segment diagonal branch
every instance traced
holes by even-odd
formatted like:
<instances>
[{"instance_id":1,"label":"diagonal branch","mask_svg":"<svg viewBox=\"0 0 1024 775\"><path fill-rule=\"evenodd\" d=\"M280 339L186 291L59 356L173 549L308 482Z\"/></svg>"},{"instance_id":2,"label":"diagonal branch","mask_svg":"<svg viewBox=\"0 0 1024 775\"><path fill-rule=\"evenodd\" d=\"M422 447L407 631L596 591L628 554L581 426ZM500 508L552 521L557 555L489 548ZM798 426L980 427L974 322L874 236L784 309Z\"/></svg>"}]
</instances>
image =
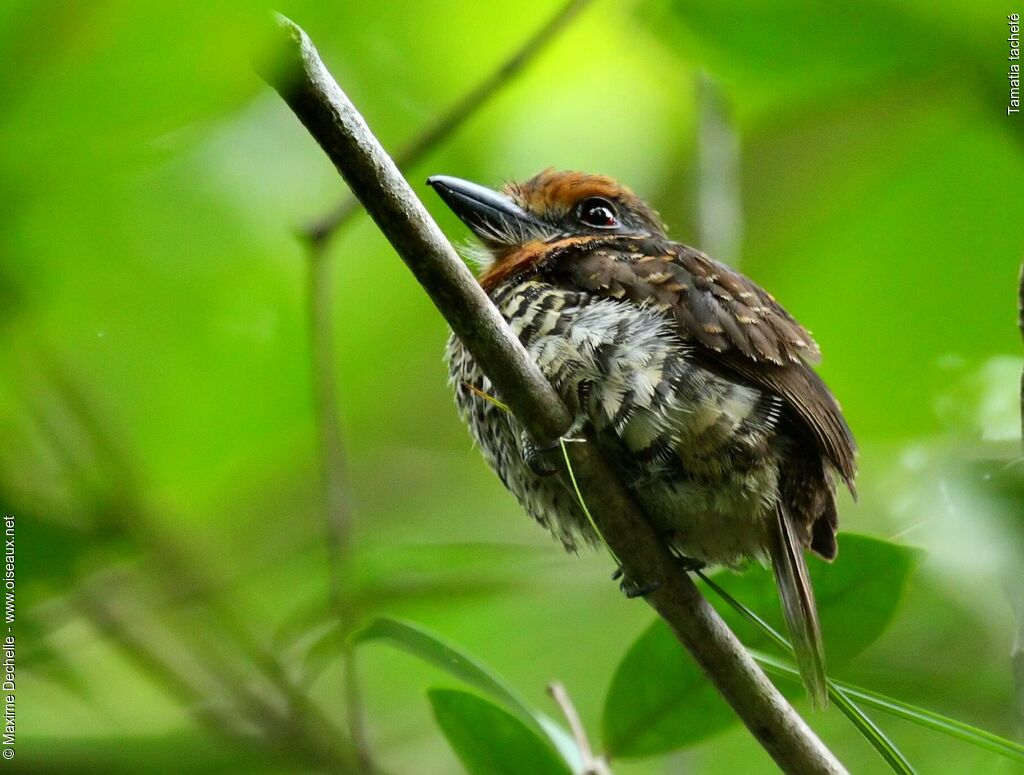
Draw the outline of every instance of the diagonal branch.
<instances>
[{"instance_id":1,"label":"diagonal branch","mask_svg":"<svg viewBox=\"0 0 1024 775\"><path fill-rule=\"evenodd\" d=\"M591 0L568 0L555 14L492 72L454 104L423 132L396 153L393 158L401 170L416 163L458 128L537 57L569 24ZM349 196L327 213L305 227L301 232L316 250L325 246L332 236L360 210L359 199Z\"/></svg>"},{"instance_id":2,"label":"diagonal branch","mask_svg":"<svg viewBox=\"0 0 1024 775\"><path fill-rule=\"evenodd\" d=\"M261 72L312 134L495 386L498 393L539 444L548 445L558 440L572 424L568 410L435 224L347 97L330 75L304 31L280 16L281 57L277 68L261 67ZM571 450L572 463L601 531L629 577L641 584L657 579L662 584L645 598L669 625L714 685L784 772L802 775L847 772L761 671L731 631L670 554L634 501L592 444L574 444Z\"/></svg>"},{"instance_id":3,"label":"diagonal branch","mask_svg":"<svg viewBox=\"0 0 1024 775\"><path fill-rule=\"evenodd\" d=\"M350 195L331 210L300 231L306 242L313 395L319 440L322 488L326 519L331 605L345 632L355 625L354 607L345 592L343 580L352 531L352 511L347 494L345 462L336 396L336 370L333 352L331 264L326 254L329 240L361 210L359 201ZM462 125L541 53L569 24L591 0L569 0L507 59L411 141L396 156L399 165L405 167L416 163ZM363 718L363 706L353 650L346 648L342 655L348 728L364 775L375 771Z\"/></svg>"}]
</instances>

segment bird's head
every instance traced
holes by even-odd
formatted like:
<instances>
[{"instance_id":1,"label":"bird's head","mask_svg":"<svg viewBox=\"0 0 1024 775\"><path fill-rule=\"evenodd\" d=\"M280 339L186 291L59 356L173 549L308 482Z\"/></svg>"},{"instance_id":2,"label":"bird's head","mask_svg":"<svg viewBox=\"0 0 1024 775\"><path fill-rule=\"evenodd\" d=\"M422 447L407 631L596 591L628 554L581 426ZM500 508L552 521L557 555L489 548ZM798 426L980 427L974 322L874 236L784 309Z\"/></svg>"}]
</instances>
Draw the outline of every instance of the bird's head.
<instances>
[{"instance_id":1,"label":"bird's head","mask_svg":"<svg viewBox=\"0 0 1024 775\"><path fill-rule=\"evenodd\" d=\"M623 236L640 237L664 237L664 227L655 211L627 188L609 177L549 169L522 183L507 183L500 192L461 179L440 175L431 177L427 181L454 212L477 236L499 264L524 248L576 238Z\"/></svg>"}]
</instances>

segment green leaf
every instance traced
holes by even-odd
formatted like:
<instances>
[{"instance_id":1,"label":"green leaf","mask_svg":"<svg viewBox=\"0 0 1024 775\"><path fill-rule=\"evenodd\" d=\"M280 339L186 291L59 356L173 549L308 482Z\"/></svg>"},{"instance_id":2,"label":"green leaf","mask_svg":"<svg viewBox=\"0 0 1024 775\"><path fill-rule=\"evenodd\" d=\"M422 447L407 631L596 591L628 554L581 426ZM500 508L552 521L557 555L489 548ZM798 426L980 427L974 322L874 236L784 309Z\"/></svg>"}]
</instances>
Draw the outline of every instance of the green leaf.
<instances>
[{"instance_id":1,"label":"green leaf","mask_svg":"<svg viewBox=\"0 0 1024 775\"><path fill-rule=\"evenodd\" d=\"M390 542L385 545L354 545L347 579L362 620L389 603L396 601L443 599L447 601L478 598L509 593L528 583L521 572L525 563L534 563L544 555L530 547L514 544L462 542L450 543L397 544ZM282 618L274 633L275 649L294 653L296 659L302 659L308 674L317 675L336 657L339 639L344 637L335 612L327 603L321 589L315 589L305 596Z\"/></svg>"},{"instance_id":2,"label":"green leaf","mask_svg":"<svg viewBox=\"0 0 1024 775\"><path fill-rule=\"evenodd\" d=\"M908 721L1016 761L1024 762L1024 745L968 724L867 689L842 681L830 680L830 684L850 699ZM799 673L793 665L763 654L754 653L754 657L767 671L799 682Z\"/></svg>"},{"instance_id":3,"label":"green leaf","mask_svg":"<svg viewBox=\"0 0 1024 775\"><path fill-rule=\"evenodd\" d=\"M833 675L874 642L890 623L901 598L907 579L922 555L920 550L866 536L844 533L839 536L839 558L832 564L808 556L808 564L820 617L829 673ZM770 569L758 566L749 569L741 575L726 572L715 575L714 580L732 596L760 616L773 628L787 635ZM766 648L770 642L768 637L724 602L715 600L716 607L743 642L750 648Z\"/></svg>"},{"instance_id":4,"label":"green leaf","mask_svg":"<svg viewBox=\"0 0 1024 775\"><path fill-rule=\"evenodd\" d=\"M604 744L608 755L615 758L657 755L696 743L731 726L736 720L735 714L712 686L662 620L658 618L640 637L629 650L614 674L605 703L602 723Z\"/></svg>"},{"instance_id":5,"label":"green leaf","mask_svg":"<svg viewBox=\"0 0 1024 775\"><path fill-rule=\"evenodd\" d=\"M983 749L1006 757L1019 762L1024 762L1024 746L1018 743L982 729L922 708L889 697L883 694L860 688L837 680L835 684L848 696L866 705L933 730Z\"/></svg>"},{"instance_id":6,"label":"green leaf","mask_svg":"<svg viewBox=\"0 0 1024 775\"><path fill-rule=\"evenodd\" d=\"M854 700L863 704L944 734L983 749L1006 757L1013 760L1024 762L1024 746L995 734L968 724L861 687L844 682L829 679L830 696L844 700L852 704ZM754 653L755 658L767 671L796 681L800 680L799 673L793 665L764 654Z\"/></svg>"},{"instance_id":7,"label":"green leaf","mask_svg":"<svg viewBox=\"0 0 1024 775\"><path fill-rule=\"evenodd\" d=\"M880 728L860 708L841 687L829 678L827 682L829 696L837 708L848 718L858 731L897 775L914 775L914 768L902 753ZM745 606L724 590L712 579L698 573L704 582L727 604L747 622L755 626L770 642L775 644L792 657L793 649L789 641L755 612ZM765 667L771 671L789 678L796 678L798 683L803 683L796 668L785 662L754 651L753 656Z\"/></svg>"},{"instance_id":8,"label":"green leaf","mask_svg":"<svg viewBox=\"0 0 1024 775\"><path fill-rule=\"evenodd\" d=\"M353 637L355 644L378 640L385 641L439 668L496 699L534 734L547 741L571 764L579 762L579 754L574 742L562 727L533 708L509 685L486 664L435 634L415 624L380 616Z\"/></svg>"},{"instance_id":9,"label":"green leaf","mask_svg":"<svg viewBox=\"0 0 1024 775\"><path fill-rule=\"evenodd\" d=\"M619 757L635 757L659 754L698 743L736 723L735 714L716 692L662 620L656 620L631 647L617 669L606 699L603 717L603 738L609 754ZM921 553L916 550L864 536L844 534L840 537L840 559L831 565L811 560L811 574L817 598L830 671L843 666L879 637L892 618L906 580ZM757 566L740 575L720 572L714 578L728 593L764 618L775 629L785 632L771 571ZM764 632L721 601L712 601L748 648L779 648Z\"/></svg>"},{"instance_id":10,"label":"green leaf","mask_svg":"<svg viewBox=\"0 0 1024 775\"><path fill-rule=\"evenodd\" d=\"M841 689L836 686L833 681L828 681L828 693L831 700L850 721L858 731L879 754L896 775L916 775L916 771L903 754L888 737L860 707Z\"/></svg>"},{"instance_id":11,"label":"green leaf","mask_svg":"<svg viewBox=\"0 0 1024 775\"><path fill-rule=\"evenodd\" d=\"M828 693L833 702L884 760L897 775L912 775L915 771L910 763L877 725L859 707L845 688L832 679L827 679ZM794 680L798 683L802 683L802 679L796 667L792 664L756 651L751 654L767 672ZM792 655L792 647L775 631L764 625L769 636L776 641L782 640ZM761 623L753 614L747 611L747 616Z\"/></svg>"},{"instance_id":12,"label":"green leaf","mask_svg":"<svg viewBox=\"0 0 1024 775\"><path fill-rule=\"evenodd\" d=\"M571 775L570 769L552 750L546 741L517 717L487 700L470 693L457 690L435 688L427 692L438 724L462 763L471 775L518 775L523 772L535 775Z\"/></svg>"},{"instance_id":13,"label":"green leaf","mask_svg":"<svg viewBox=\"0 0 1024 775\"><path fill-rule=\"evenodd\" d=\"M415 624L385 617L374 620L354 637L355 644L376 640L384 640L419 658L440 668L448 673L498 700L534 730L540 732L541 728L536 713L516 691L484 663L433 633Z\"/></svg>"},{"instance_id":14,"label":"green leaf","mask_svg":"<svg viewBox=\"0 0 1024 775\"><path fill-rule=\"evenodd\" d=\"M962 740L1012 759L1024 760L1024 747L999 736L940 715L849 684L828 679L829 696L896 773L914 773L913 768L903 755L874 722L860 709L855 700ZM754 613L726 593L712 581L704 578L714 591L747 620L758 626L771 641L781 645L792 655L792 647L782 636ZM756 660L770 672L801 683L799 672L792 664L758 652L751 652Z\"/></svg>"}]
</instances>

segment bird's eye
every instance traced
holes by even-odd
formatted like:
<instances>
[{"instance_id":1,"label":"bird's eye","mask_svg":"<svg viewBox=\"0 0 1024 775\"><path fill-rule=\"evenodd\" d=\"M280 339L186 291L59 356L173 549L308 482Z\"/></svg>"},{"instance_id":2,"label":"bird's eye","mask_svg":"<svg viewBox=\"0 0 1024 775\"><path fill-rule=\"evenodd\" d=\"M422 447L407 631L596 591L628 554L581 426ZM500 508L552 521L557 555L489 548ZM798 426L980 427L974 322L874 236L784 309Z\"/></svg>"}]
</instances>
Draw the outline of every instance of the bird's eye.
<instances>
[{"instance_id":1,"label":"bird's eye","mask_svg":"<svg viewBox=\"0 0 1024 775\"><path fill-rule=\"evenodd\" d=\"M605 199L597 197L590 197L579 204L577 212L579 219L587 225L596 228L609 229L616 228L619 224L613 204Z\"/></svg>"}]
</instances>

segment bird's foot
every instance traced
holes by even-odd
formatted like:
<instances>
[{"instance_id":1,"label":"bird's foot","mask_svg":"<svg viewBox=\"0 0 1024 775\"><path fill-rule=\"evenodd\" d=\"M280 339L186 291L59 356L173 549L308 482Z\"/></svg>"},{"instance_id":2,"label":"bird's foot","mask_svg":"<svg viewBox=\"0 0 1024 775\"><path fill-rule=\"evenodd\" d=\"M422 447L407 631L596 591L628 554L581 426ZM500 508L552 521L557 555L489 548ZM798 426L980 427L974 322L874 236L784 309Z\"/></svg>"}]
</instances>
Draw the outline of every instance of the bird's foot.
<instances>
[{"instance_id":1,"label":"bird's foot","mask_svg":"<svg viewBox=\"0 0 1024 775\"><path fill-rule=\"evenodd\" d=\"M611 577L613 581L621 580L619 586L620 590L624 593L627 598L631 599L644 596L656 590L661 587L661 581L657 581L641 584L625 577L623 569L619 567L613 573Z\"/></svg>"},{"instance_id":2,"label":"bird's foot","mask_svg":"<svg viewBox=\"0 0 1024 775\"><path fill-rule=\"evenodd\" d=\"M581 441L586 420L580 415L561 438L543 447L536 445L525 430L520 432L520 446L523 459L532 473L539 477L547 477L561 472L566 468L562 448L562 443L573 443Z\"/></svg>"},{"instance_id":3,"label":"bird's foot","mask_svg":"<svg viewBox=\"0 0 1024 775\"><path fill-rule=\"evenodd\" d=\"M564 469L564 465L559 442L554 443L545 447L537 447L524 431L521 443L522 457L528 468L535 476L544 477L555 475Z\"/></svg>"},{"instance_id":4,"label":"bird's foot","mask_svg":"<svg viewBox=\"0 0 1024 775\"><path fill-rule=\"evenodd\" d=\"M622 567L618 567L611 575L612 581L620 581L620 590L630 599L644 596L658 589L662 585L662 581L657 581L641 584L626 577ZM683 555L674 555L674 559L682 570L687 573L701 571L706 567L706 563L701 560Z\"/></svg>"},{"instance_id":5,"label":"bird's foot","mask_svg":"<svg viewBox=\"0 0 1024 775\"><path fill-rule=\"evenodd\" d=\"M623 578L619 584L619 588L627 598L632 599L639 597L643 597L657 590L662 586L662 582L658 580L641 584L628 578Z\"/></svg>"}]
</instances>

